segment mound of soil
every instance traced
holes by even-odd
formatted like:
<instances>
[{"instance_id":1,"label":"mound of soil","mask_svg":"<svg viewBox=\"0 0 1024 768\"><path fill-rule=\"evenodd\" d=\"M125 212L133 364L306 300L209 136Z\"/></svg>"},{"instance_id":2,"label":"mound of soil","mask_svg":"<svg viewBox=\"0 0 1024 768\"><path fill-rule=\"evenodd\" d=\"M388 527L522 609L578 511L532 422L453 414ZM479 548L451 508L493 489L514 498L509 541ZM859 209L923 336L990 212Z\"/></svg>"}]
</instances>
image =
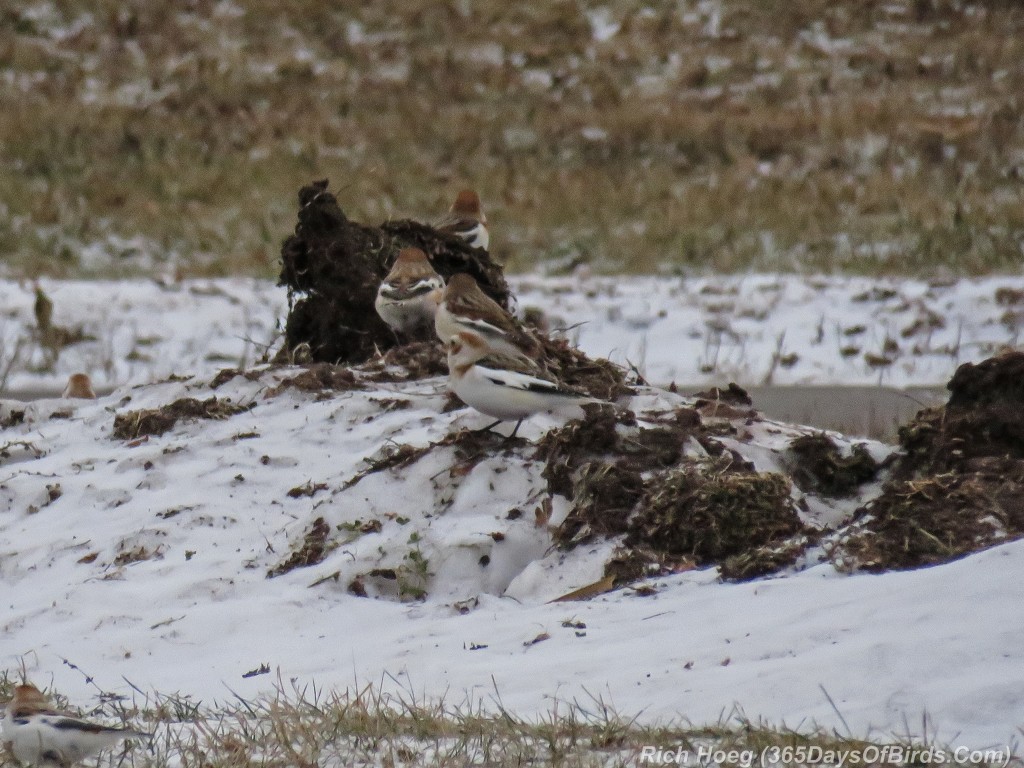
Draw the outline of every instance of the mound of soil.
<instances>
[{"instance_id":1,"label":"mound of soil","mask_svg":"<svg viewBox=\"0 0 1024 768\"><path fill-rule=\"evenodd\" d=\"M295 233L284 242L281 255L282 265L279 284L288 288L290 310L285 329L286 351L307 343L313 362L357 364L406 340L400 340L378 316L373 305L380 282L385 277L399 249L415 246L428 253L437 272L446 278L457 272L466 272L476 279L483 291L507 309L510 293L501 268L484 250L473 248L457 237L435 231L431 226L408 220L387 222L375 228L350 221L340 208L334 195L327 191L327 179L302 188L299 194L300 207Z\"/></svg>"},{"instance_id":2,"label":"mound of soil","mask_svg":"<svg viewBox=\"0 0 1024 768\"><path fill-rule=\"evenodd\" d=\"M802 530L803 526L792 505L789 481L777 473L759 473L736 467L731 461L720 461L705 465L685 465L671 470L648 486L636 515L631 521L627 544L645 544L673 555L690 557L699 565L713 564L771 542L778 542Z\"/></svg>"},{"instance_id":3,"label":"mound of soil","mask_svg":"<svg viewBox=\"0 0 1024 768\"><path fill-rule=\"evenodd\" d=\"M960 366L947 386L951 394L945 407L921 410L912 422L899 430L903 454L894 465L893 476L881 496L858 511L860 526L839 545L837 562L842 566L870 570L919 567L944 562L1024 534L1024 353L1012 352L980 362Z\"/></svg>"},{"instance_id":4,"label":"mound of soil","mask_svg":"<svg viewBox=\"0 0 1024 768\"><path fill-rule=\"evenodd\" d=\"M448 373L444 354L428 327L420 338L399 338L377 315L373 305L379 285L401 248L416 246L428 254L435 269L446 279L459 271L473 276L484 292L507 310L511 295L501 267L484 250L471 247L459 238L411 220L389 221L376 228L356 223L347 218L323 180L303 188L299 194L300 208L295 233L282 244L280 284L288 288L289 306L284 345L275 362L296 363L300 351L303 361L355 365L373 360L380 352L385 354L384 366L404 367L408 374L380 371L378 380L404 380ZM625 385L625 371L606 360L592 360L563 341L536 332L546 366L567 384L600 399L612 399L632 391Z\"/></svg>"},{"instance_id":5,"label":"mound of soil","mask_svg":"<svg viewBox=\"0 0 1024 768\"><path fill-rule=\"evenodd\" d=\"M594 538L626 534L624 546L607 565L605 574L622 583L655 573L699 565L723 564L731 558L747 558L725 577L752 578L786 567L803 551L803 546L790 546L791 557L772 556L771 548L780 548L805 531L791 500L789 480L778 474L760 473L715 441L695 410L681 407L656 427L640 427L632 413L606 408L589 409L587 418L548 432L538 445L537 458L545 461L544 476L550 493L561 495L572 501L568 516L555 532L556 544L567 549ZM692 438L713 458L689 460L683 456L683 446Z\"/></svg>"}]
</instances>

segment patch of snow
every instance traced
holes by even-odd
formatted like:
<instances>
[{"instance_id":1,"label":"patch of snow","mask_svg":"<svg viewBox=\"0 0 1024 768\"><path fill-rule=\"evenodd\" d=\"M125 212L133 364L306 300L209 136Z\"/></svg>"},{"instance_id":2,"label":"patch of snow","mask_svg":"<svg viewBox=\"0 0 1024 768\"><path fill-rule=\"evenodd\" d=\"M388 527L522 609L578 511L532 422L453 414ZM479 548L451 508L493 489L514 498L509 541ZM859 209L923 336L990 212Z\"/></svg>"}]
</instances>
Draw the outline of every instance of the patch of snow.
<instances>
[{"instance_id":1,"label":"patch of snow","mask_svg":"<svg viewBox=\"0 0 1024 768\"><path fill-rule=\"evenodd\" d=\"M105 690L122 690L122 677L145 690L173 691L206 701L266 693L278 675L242 677L264 663L283 678L339 688L378 680L424 698L461 696L492 709L496 689L503 706L523 717L548 712L554 700L586 701L597 694L618 711L648 721L680 717L696 724L718 722L724 711L795 728L850 728L854 736L889 737L927 716L929 738L977 746L1005 742L1024 719L1018 686L1024 614L1009 610L1024 570L1024 541L1006 544L946 565L911 572L845 576L825 562L767 580L723 585L712 568L649 580L653 597L622 589L581 603L547 602L596 579L613 542L596 543L565 553L552 550L548 531L530 512L542 493L541 464L530 447L512 446L470 466L449 447L437 447L410 464L357 478L379 452L400 442L419 447L486 420L467 409L445 413L442 378L320 395L273 387L297 371L285 368L230 380L212 392L201 378L121 389L95 402L43 401L2 439L30 442L37 452L4 459L0 469L0 575L5 609L0 620L0 663L52 684L74 697L87 695L87 683L62 660L88 671ZM222 420L182 422L165 434L128 443L110 437L115 413L163 405L184 396L227 399L256 407ZM770 470L791 427L756 421L733 446ZM332 542L321 562L268 579L266 574L298 548L316 517L325 520ZM631 403L637 413L685 401L666 392L642 391ZM520 433L533 442L556 421L536 417ZM400 591L426 585L425 601L399 602ZM371 599L350 594L350 585L360 573ZM551 522L565 514L565 505L556 497ZM398 398L409 404L392 410L381 404ZM835 514L826 507L809 505L810 514ZM562 626L569 619L587 631Z\"/></svg>"},{"instance_id":2,"label":"patch of snow","mask_svg":"<svg viewBox=\"0 0 1024 768\"><path fill-rule=\"evenodd\" d=\"M742 386L772 384L944 386L960 363L980 360L1019 343L1024 326L1024 277L997 276L948 282L757 274L725 277L584 277L517 276L510 278L521 308L537 307L547 315L549 324L590 355L635 365L650 382L705 386L734 380ZM51 362L33 339L32 286L0 279L0 364L5 364L17 346L21 357L7 381L8 388L60 391L71 372L86 371L100 388L150 381L176 373L207 375L226 366L254 363L277 338L287 311L285 291L266 280L233 280L94 282L43 280L43 288L54 301L54 322L69 329L78 327L95 339L67 347ZM101 265L123 257L145 261L158 251L148 242L112 240L94 255ZM514 142L536 140L531 131L509 127ZM900 258L898 244L871 254L878 259ZM850 256L864 245L849 242ZM764 241L765 250L777 249L775 243ZM638 222L623 222L626 232Z\"/></svg>"},{"instance_id":3,"label":"patch of snow","mask_svg":"<svg viewBox=\"0 0 1024 768\"><path fill-rule=\"evenodd\" d=\"M616 35L621 29L621 23L615 20L610 8L606 6L590 9L584 11L591 28L593 41L600 43L608 41Z\"/></svg>"}]
</instances>

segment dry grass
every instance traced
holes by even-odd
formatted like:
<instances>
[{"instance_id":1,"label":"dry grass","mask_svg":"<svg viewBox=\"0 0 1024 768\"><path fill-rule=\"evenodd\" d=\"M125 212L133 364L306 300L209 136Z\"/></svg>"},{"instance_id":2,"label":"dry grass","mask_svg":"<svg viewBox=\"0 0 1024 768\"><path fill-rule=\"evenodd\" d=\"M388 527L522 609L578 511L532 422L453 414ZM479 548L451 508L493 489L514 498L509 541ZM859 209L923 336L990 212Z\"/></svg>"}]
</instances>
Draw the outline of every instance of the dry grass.
<instances>
[{"instance_id":1,"label":"dry grass","mask_svg":"<svg viewBox=\"0 0 1024 768\"><path fill-rule=\"evenodd\" d=\"M279 680L276 691L258 700L234 699L233 703L209 707L181 695L148 697L142 706L101 693L110 717L156 733L151 743L105 753L98 764L160 768L185 765L207 768L270 768L376 766L415 768L480 765L498 768L539 764L556 768L621 768L657 764L760 766L763 755L769 764L819 764L825 750L847 750L870 756L872 748L883 749L885 742L867 741L807 727L800 733L751 721L737 709L719 724L698 728L679 723L646 725L621 717L600 698L555 704L547 714L526 720L507 710L496 693L486 705L451 706L443 702L420 701L402 694L385 694L373 686L338 694L313 687L284 689ZM881 760L891 766L917 765L921 759L893 751L893 745L920 754L929 747L943 750L923 733L914 741L893 740ZM664 762L642 761L644 747L670 753ZM801 750L817 750L817 757L800 760ZM990 759L973 763L978 768L988 768L996 763ZM680 762L671 758L685 750L689 756ZM13 765L0 752L0 766ZM0 680L0 695L11 685ZM708 755L717 750L731 757Z\"/></svg>"},{"instance_id":2,"label":"dry grass","mask_svg":"<svg viewBox=\"0 0 1024 768\"><path fill-rule=\"evenodd\" d=\"M511 4L494 0L393 0L344 8L301 2L191 0L185 3L47 0L0 10L0 24L14 32L0 40L0 161L7 168L0 194L0 247L15 274L121 274L169 266L188 274L275 273L279 244L294 224L297 188L315 178L329 177L349 215L375 224L388 217L432 217L464 183L480 188L492 223L496 253L514 268L591 263L596 269L617 271L786 269L878 273L979 273L1017 266L1024 237L1021 173L1024 162L1024 8L1013 2L962 3L951 0L894 0L889 3L731 0L681 4L566 2ZM603 19L620 27L608 40L595 39Z\"/></svg>"}]
</instances>

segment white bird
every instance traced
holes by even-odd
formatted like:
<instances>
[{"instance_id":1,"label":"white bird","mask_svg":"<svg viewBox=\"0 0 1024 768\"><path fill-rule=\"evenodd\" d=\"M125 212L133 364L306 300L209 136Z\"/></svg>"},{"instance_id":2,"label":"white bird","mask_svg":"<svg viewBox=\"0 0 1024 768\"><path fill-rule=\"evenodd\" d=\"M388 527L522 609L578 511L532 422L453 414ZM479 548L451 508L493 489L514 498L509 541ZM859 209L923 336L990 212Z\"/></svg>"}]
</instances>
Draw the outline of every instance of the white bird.
<instances>
[{"instance_id":1,"label":"white bird","mask_svg":"<svg viewBox=\"0 0 1024 768\"><path fill-rule=\"evenodd\" d=\"M395 331L401 333L411 333L422 327L430 327L434 322L435 315L444 287L444 281L432 266L426 253L417 248L406 248L401 250L389 273L379 286L375 304L378 315Z\"/></svg>"},{"instance_id":2,"label":"white bird","mask_svg":"<svg viewBox=\"0 0 1024 768\"><path fill-rule=\"evenodd\" d=\"M489 429L502 421L517 420L515 428L509 437L514 437L524 419L542 412L566 412L585 404L602 402L571 389L551 379L538 376L536 367L523 365L518 359L493 350L485 339L476 333L460 331L448 341L449 388L465 403L480 412L499 420L484 429Z\"/></svg>"},{"instance_id":3,"label":"white bird","mask_svg":"<svg viewBox=\"0 0 1024 768\"><path fill-rule=\"evenodd\" d=\"M453 234L463 239L471 246L487 250L489 245L489 233L486 217L482 210L478 194L473 189L465 189L459 192L448 213L432 225L436 230Z\"/></svg>"},{"instance_id":4,"label":"white bird","mask_svg":"<svg viewBox=\"0 0 1024 768\"><path fill-rule=\"evenodd\" d=\"M101 750L127 738L147 738L152 735L131 729L104 726L83 720L73 715L50 709L46 698L34 685L17 685L12 699L8 702L0 728L1 739L19 762L29 765L66 768Z\"/></svg>"}]
</instances>

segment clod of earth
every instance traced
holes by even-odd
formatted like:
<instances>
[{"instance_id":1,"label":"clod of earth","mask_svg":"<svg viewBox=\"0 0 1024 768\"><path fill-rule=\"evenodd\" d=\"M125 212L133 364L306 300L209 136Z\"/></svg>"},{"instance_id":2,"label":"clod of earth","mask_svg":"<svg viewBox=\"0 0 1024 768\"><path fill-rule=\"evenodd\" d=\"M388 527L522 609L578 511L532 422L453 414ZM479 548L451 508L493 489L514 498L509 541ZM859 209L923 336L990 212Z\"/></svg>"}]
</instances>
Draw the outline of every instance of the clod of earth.
<instances>
[{"instance_id":1,"label":"clod of earth","mask_svg":"<svg viewBox=\"0 0 1024 768\"><path fill-rule=\"evenodd\" d=\"M200 401L193 398L183 398L160 408L131 411L115 416L113 431L113 437L124 440L133 440L145 435L160 435L172 429L179 419L224 419L237 414L251 410L256 404L241 405L212 397L204 401Z\"/></svg>"},{"instance_id":2,"label":"clod of earth","mask_svg":"<svg viewBox=\"0 0 1024 768\"><path fill-rule=\"evenodd\" d=\"M400 339L378 316L373 306L377 290L400 249L414 245L427 253L436 271L446 279L461 271L474 277L482 290L507 310L512 297L501 267L483 250L474 248L458 238L410 220L395 221L372 227L349 221L328 189L326 180L304 187L299 194L300 208L295 232L282 246L282 268L279 283L288 287L289 311L280 361L288 361L290 350L306 349L314 362L360 365L385 354L373 380L381 381L390 376L405 380L447 373L444 351L428 331L422 339ZM626 371L606 360L591 359L562 339L551 339L537 331L545 364L567 384L600 399L613 399L631 391L625 382ZM395 368L404 368L406 373L395 373Z\"/></svg>"},{"instance_id":3,"label":"clod of earth","mask_svg":"<svg viewBox=\"0 0 1024 768\"><path fill-rule=\"evenodd\" d=\"M835 442L823 433L798 437L790 443L789 450L792 456L791 471L794 483L804 492L817 492L827 496L840 497L854 494L859 486L876 478L880 467L863 444L854 445L849 456L843 456Z\"/></svg>"},{"instance_id":4,"label":"clod of earth","mask_svg":"<svg viewBox=\"0 0 1024 768\"><path fill-rule=\"evenodd\" d=\"M641 544L668 555L690 557L699 565L713 564L765 545L778 544L805 530L793 506L788 478L775 473L761 473L735 468L728 459L721 458L711 465L689 464L668 471L654 483L649 483L636 515L630 521L627 545Z\"/></svg>"},{"instance_id":5,"label":"clod of earth","mask_svg":"<svg viewBox=\"0 0 1024 768\"><path fill-rule=\"evenodd\" d=\"M436 340L407 343L387 350L381 357L373 360L361 367L362 371L366 372L366 380L379 383L408 381L437 376L447 375L448 371L445 348Z\"/></svg>"},{"instance_id":6,"label":"clod of earth","mask_svg":"<svg viewBox=\"0 0 1024 768\"><path fill-rule=\"evenodd\" d=\"M274 397L289 389L294 389L306 392L346 391L360 388L355 376L351 369L326 363L316 363L309 366L299 374L283 380L267 392L267 397Z\"/></svg>"},{"instance_id":7,"label":"clod of earth","mask_svg":"<svg viewBox=\"0 0 1024 768\"><path fill-rule=\"evenodd\" d=\"M335 196L327 191L328 183L325 179L305 187L299 193L300 208L295 232L282 246L282 267L279 283L288 288L290 310L286 325L285 346L289 350L308 343L313 361L352 364L361 363L399 344L399 339L376 314L373 306L379 284L386 275L397 252L405 247L418 247L428 254L436 271L446 278L459 271L472 275L486 293L507 309L510 293L500 267L483 250L472 248L459 238L437 232L430 226L407 220L386 222L379 227L367 226L350 221L338 205Z\"/></svg>"},{"instance_id":8,"label":"clod of earth","mask_svg":"<svg viewBox=\"0 0 1024 768\"><path fill-rule=\"evenodd\" d=\"M536 458L546 462L542 475L547 480L549 493L565 496L572 503L568 515L553 535L560 546L568 549L592 538L625 535L625 541L606 566L605 574L622 583L655 574L722 562L731 557L746 555L751 563L731 570L739 577L754 578L790 564L803 549L791 538L805 531L793 507L788 480L780 475L758 473L717 444L695 410L683 407L659 419L655 427L642 427L631 412L607 408L589 409L586 418L551 431L539 442ZM691 438L716 459L699 461L684 458L683 447ZM774 563L759 547L793 549L793 558L775 557Z\"/></svg>"},{"instance_id":9,"label":"clod of earth","mask_svg":"<svg viewBox=\"0 0 1024 768\"><path fill-rule=\"evenodd\" d=\"M793 565L804 553L806 549L820 538L820 533L809 530L805 533L786 540L779 544L768 544L727 558L720 565L720 574L723 579L734 581L746 581L774 573Z\"/></svg>"},{"instance_id":10,"label":"clod of earth","mask_svg":"<svg viewBox=\"0 0 1024 768\"><path fill-rule=\"evenodd\" d=\"M209 385L211 389L216 389L237 376L242 376L251 382L259 379L260 375L260 371L244 371L240 369L232 368L227 368L219 371L211 381Z\"/></svg>"},{"instance_id":11,"label":"clod of earth","mask_svg":"<svg viewBox=\"0 0 1024 768\"><path fill-rule=\"evenodd\" d=\"M1024 353L1012 352L979 362L960 366L947 386L952 394L944 407L924 409L898 432L903 453L894 465L893 475L880 496L856 512L860 524L836 548L835 557L839 567L878 570L917 567L945 562L992 545L1024 536Z\"/></svg>"},{"instance_id":12,"label":"clod of earth","mask_svg":"<svg viewBox=\"0 0 1024 768\"><path fill-rule=\"evenodd\" d=\"M330 534L330 528L323 517L317 517L305 534L301 546L290 554L283 562L272 568L267 573L267 578L272 578L289 572L297 568L306 567L317 564L323 560L329 552L328 545L328 538Z\"/></svg>"}]
</instances>

